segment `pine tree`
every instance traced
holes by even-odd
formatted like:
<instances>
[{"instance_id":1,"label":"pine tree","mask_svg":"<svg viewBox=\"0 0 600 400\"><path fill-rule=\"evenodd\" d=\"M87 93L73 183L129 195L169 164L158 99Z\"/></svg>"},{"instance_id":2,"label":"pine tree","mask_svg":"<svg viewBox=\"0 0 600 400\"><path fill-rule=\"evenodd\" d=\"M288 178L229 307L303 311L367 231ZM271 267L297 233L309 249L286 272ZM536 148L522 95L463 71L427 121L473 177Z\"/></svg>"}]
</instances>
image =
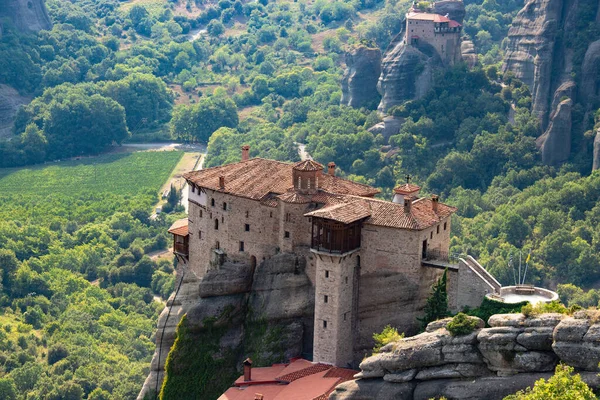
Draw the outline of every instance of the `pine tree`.
<instances>
[{"instance_id":1,"label":"pine tree","mask_svg":"<svg viewBox=\"0 0 600 400\"><path fill-rule=\"evenodd\" d=\"M418 319L421 323L423 331L430 322L449 316L447 292L447 268L443 274L432 287L432 292L428 299L424 309L425 315L421 318Z\"/></svg>"}]
</instances>

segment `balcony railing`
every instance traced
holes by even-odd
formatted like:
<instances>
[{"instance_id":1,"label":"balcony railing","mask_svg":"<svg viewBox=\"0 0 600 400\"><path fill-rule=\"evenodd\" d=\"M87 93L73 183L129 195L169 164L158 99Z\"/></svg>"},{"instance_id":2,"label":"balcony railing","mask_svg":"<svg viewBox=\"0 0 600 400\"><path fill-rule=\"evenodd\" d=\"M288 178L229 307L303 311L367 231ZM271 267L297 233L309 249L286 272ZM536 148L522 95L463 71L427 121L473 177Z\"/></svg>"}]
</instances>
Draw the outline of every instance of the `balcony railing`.
<instances>
[{"instance_id":1,"label":"balcony railing","mask_svg":"<svg viewBox=\"0 0 600 400\"><path fill-rule=\"evenodd\" d=\"M441 249L428 249L423 260L426 261L440 261L452 264L458 264L459 255L458 254L440 250Z\"/></svg>"}]
</instances>

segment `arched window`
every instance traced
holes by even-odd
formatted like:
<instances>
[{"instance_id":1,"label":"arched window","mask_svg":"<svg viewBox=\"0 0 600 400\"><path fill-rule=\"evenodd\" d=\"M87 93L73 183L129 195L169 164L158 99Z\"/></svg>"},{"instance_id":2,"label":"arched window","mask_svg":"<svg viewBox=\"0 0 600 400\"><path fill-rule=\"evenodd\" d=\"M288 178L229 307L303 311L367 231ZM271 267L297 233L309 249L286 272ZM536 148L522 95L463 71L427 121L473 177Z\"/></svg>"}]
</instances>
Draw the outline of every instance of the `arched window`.
<instances>
[{"instance_id":1,"label":"arched window","mask_svg":"<svg viewBox=\"0 0 600 400\"><path fill-rule=\"evenodd\" d=\"M227 203L225 202L223 202L223 210L227 210Z\"/></svg>"},{"instance_id":2,"label":"arched window","mask_svg":"<svg viewBox=\"0 0 600 400\"><path fill-rule=\"evenodd\" d=\"M219 221L220 220L216 219L214 221L214 229L217 230L219 229Z\"/></svg>"},{"instance_id":3,"label":"arched window","mask_svg":"<svg viewBox=\"0 0 600 400\"><path fill-rule=\"evenodd\" d=\"M310 189L311 187L311 182L310 178L308 178L307 185L307 189Z\"/></svg>"},{"instance_id":4,"label":"arched window","mask_svg":"<svg viewBox=\"0 0 600 400\"><path fill-rule=\"evenodd\" d=\"M215 201L213 197L211 200L211 206L215 207L213 206L215 206Z\"/></svg>"},{"instance_id":5,"label":"arched window","mask_svg":"<svg viewBox=\"0 0 600 400\"><path fill-rule=\"evenodd\" d=\"M301 187L301 178L302 177L298 176L297 188L300 189Z\"/></svg>"}]
</instances>

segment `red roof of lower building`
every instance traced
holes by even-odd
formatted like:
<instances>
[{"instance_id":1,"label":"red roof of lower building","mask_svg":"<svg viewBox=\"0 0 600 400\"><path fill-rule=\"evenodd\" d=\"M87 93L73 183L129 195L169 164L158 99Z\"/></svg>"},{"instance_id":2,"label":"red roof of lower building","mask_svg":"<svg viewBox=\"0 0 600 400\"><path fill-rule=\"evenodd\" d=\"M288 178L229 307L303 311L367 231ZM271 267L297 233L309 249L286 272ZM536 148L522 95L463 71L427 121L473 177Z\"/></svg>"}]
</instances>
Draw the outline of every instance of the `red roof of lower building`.
<instances>
[{"instance_id":1,"label":"red roof of lower building","mask_svg":"<svg viewBox=\"0 0 600 400\"><path fill-rule=\"evenodd\" d=\"M186 218L175 221L168 230L169 233L179 236L187 236L189 235L188 228L188 220L189 219Z\"/></svg>"},{"instance_id":2,"label":"red roof of lower building","mask_svg":"<svg viewBox=\"0 0 600 400\"><path fill-rule=\"evenodd\" d=\"M345 381L351 380L358 371L335 367L327 364L315 363L302 359L297 359L287 364L276 364L270 367L251 368L251 382L245 382L243 376L236 380L235 386L228 389L218 400L255 400L258 394L262 395L263 400L315 400L326 399L336 386Z\"/></svg>"}]
</instances>

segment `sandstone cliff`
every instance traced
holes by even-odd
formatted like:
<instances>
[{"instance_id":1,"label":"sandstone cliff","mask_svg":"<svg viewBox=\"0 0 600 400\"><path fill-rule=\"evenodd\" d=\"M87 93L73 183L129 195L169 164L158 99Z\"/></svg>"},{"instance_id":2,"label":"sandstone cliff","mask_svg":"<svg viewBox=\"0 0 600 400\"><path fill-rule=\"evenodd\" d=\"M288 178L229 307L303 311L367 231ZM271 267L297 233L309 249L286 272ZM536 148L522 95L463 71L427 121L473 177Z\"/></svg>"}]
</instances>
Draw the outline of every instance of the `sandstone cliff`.
<instances>
[{"instance_id":1,"label":"sandstone cliff","mask_svg":"<svg viewBox=\"0 0 600 400\"><path fill-rule=\"evenodd\" d=\"M432 85L435 68L444 66L434 48L426 44L418 46L407 46L401 40L394 48L385 55L382 62L382 72L377 84L377 88L382 97L377 110L385 114L391 107L401 104L406 101L420 98L426 94Z\"/></svg>"},{"instance_id":2,"label":"sandstone cliff","mask_svg":"<svg viewBox=\"0 0 600 400\"><path fill-rule=\"evenodd\" d=\"M202 366L189 364L198 361L185 358L190 350L181 345L179 349L173 348L177 326L186 314L185 327L189 340L198 345L193 350L214 360L216 366L222 365L222 369L211 371L211 383L204 390L224 391L237 377L237 368L245 357L250 356L256 365L270 365L276 362L281 362L311 351L313 325L314 295L310 281L305 272L305 258L287 254L281 254L262 262L254 272L248 264L227 262L218 269L212 270L200 281L191 273L186 274L177 298L169 300L159 319L156 338L157 348L151 364L151 370L137 399L143 399L145 394L154 390L162 385L167 356L172 350L173 366L179 375L178 379L187 379L189 374L200 374ZM197 344L213 341L217 345L203 347Z\"/></svg>"},{"instance_id":3,"label":"sandstone cliff","mask_svg":"<svg viewBox=\"0 0 600 400\"><path fill-rule=\"evenodd\" d=\"M600 169L600 129L599 129L596 134L595 140L594 140L593 161L593 170L595 170Z\"/></svg>"},{"instance_id":4,"label":"sandstone cliff","mask_svg":"<svg viewBox=\"0 0 600 400\"><path fill-rule=\"evenodd\" d=\"M357 375L360 379L340 384L329 398L333 400L345 400L396 399L400 400L427 399L444 396L450 399L480 399L491 400L500 399L534 384L537 379L550 377L559 360L582 371L582 378L593 387L600 388L600 380L597 375L600 358L600 325L597 321L597 315L591 315L586 311L581 311L570 317L560 314L545 314L535 317L528 318L521 314L493 315L488 322L491 328L483 328L483 321L478 319L478 328L470 334L453 337L445 328L450 319L433 322L427 327L426 332L385 346L380 353L365 359L361 364L361 372Z\"/></svg>"},{"instance_id":5,"label":"sandstone cliff","mask_svg":"<svg viewBox=\"0 0 600 400\"><path fill-rule=\"evenodd\" d=\"M20 95L13 87L4 84L0 84L0 137L6 136L10 136L11 134L15 116L18 109L22 104L27 104L31 99L28 97Z\"/></svg>"},{"instance_id":6,"label":"sandstone cliff","mask_svg":"<svg viewBox=\"0 0 600 400\"><path fill-rule=\"evenodd\" d=\"M539 117L543 134L539 141L544 142L550 137L560 136L560 143L571 142L572 134L580 134L590 127L576 125L581 123L573 121L576 128L574 132L570 122L566 127L566 122L571 120L571 107L564 107L561 102L567 97L575 103L581 104L588 113L597 106L600 85L600 72L597 67L600 57L600 41L591 42L585 32L589 30L588 26L600 12L598 2L581 0L528 0L523 8L516 16L509 31L503 71L510 71L530 88L532 95L532 111ZM562 147L552 146L552 150L543 150L545 163L554 164L565 161L570 154L570 145L568 152Z\"/></svg>"},{"instance_id":7,"label":"sandstone cliff","mask_svg":"<svg viewBox=\"0 0 600 400\"><path fill-rule=\"evenodd\" d=\"M540 150L542 154L542 161L547 165L557 165L567 160L571 151L571 112L573 103L570 99L566 99L559 103L552 119L545 133L536 140L536 145Z\"/></svg>"},{"instance_id":8,"label":"sandstone cliff","mask_svg":"<svg viewBox=\"0 0 600 400\"><path fill-rule=\"evenodd\" d=\"M11 20L20 31L27 32L35 32L46 29L51 29L52 25L45 6L44 0L0 0L0 19L7 18Z\"/></svg>"},{"instance_id":9,"label":"sandstone cliff","mask_svg":"<svg viewBox=\"0 0 600 400\"><path fill-rule=\"evenodd\" d=\"M379 95L376 88L378 79L381 72L381 51L377 48L369 48L361 45L353 48L345 54L346 69L342 81L342 93L341 104L357 108L364 107L371 109L376 107L380 99Z\"/></svg>"}]
</instances>

